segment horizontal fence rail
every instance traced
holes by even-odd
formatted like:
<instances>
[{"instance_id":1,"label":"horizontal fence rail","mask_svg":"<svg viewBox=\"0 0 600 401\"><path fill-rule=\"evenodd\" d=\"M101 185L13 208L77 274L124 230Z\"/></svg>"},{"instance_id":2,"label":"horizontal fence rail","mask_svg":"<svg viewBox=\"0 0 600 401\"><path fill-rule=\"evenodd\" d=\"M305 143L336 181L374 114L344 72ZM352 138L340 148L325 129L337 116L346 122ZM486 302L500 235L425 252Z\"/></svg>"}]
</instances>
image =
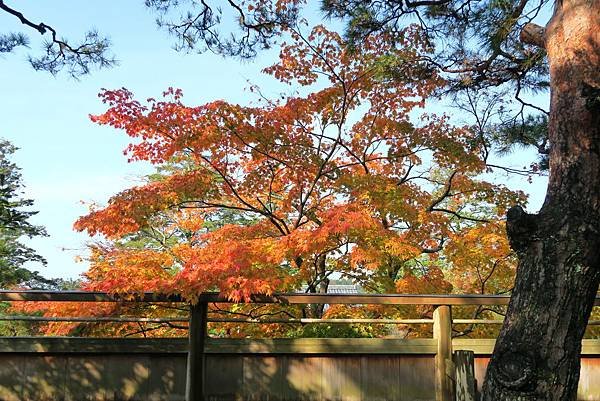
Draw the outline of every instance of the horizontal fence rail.
<instances>
[{"instance_id":1,"label":"horizontal fence rail","mask_svg":"<svg viewBox=\"0 0 600 401\"><path fill-rule=\"evenodd\" d=\"M104 322L127 323L159 323L182 322L189 322L189 318L150 318L128 317L54 317L32 316L22 316L15 315L11 316L0 316L0 321L18 321L41 322L78 322L87 323Z\"/></svg>"},{"instance_id":2,"label":"horizontal fence rail","mask_svg":"<svg viewBox=\"0 0 600 401\"><path fill-rule=\"evenodd\" d=\"M385 305L447 305L451 306L466 305L509 305L510 295L487 295L475 294L447 295L429 294L425 295L415 294L315 294L293 293L279 293L271 295L251 295L251 303L310 304L362 304ZM111 294L104 292L65 291L14 291L0 290L0 301L32 301L81 302L187 302L180 296L151 293L135 294ZM198 298L197 302L220 303L246 303L242 301L234 301L216 292L202 293ZM600 307L600 297L596 297L594 305Z\"/></svg>"},{"instance_id":3,"label":"horizontal fence rail","mask_svg":"<svg viewBox=\"0 0 600 401\"><path fill-rule=\"evenodd\" d=\"M348 318L324 319L314 318L266 319L257 319L249 318L245 319L235 318L207 318L207 322L220 323L246 323L269 324L434 324L434 319L398 319L372 318L374 319ZM11 315L13 316L0 316L0 321L18 321L41 322L77 322L88 323L103 322L126 323L167 323L180 322L185 323L189 322L189 318L170 317L164 318L109 317L52 317ZM494 319L452 319L452 324L502 324L504 320ZM600 320L592 320L588 321L588 326L600 325Z\"/></svg>"},{"instance_id":4,"label":"horizontal fence rail","mask_svg":"<svg viewBox=\"0 0 600 401\"><path fill-rule=\"evenodd\" d=\"M253 303L308 304L357 304L390 305L507 305L510 299L509 295L481 295L475 294L449 295L385 294L314 294L292 293L280 293L271 295L254 295L250 298ZM63 291L8 291L2 290L0 294L0 301L31 301L80 302L186 302L181 296L150 293L136 294L111 294L104 292ZM202 293L198 298L197 302L220 303L245 303L242 301L233 301L218 293ZM596 298L596 305L600 305L600 298Z\"/></svg>"},{"instance_id":5,"label":"horizontal fence rail","mask_svg":"<svg viewBox=\"0 0 600 401\"><path fill-rule=\"evenodd\" d=\"M394 305L435 305L459 306L480 305L507 305L510 299L509 295L490 295L470 294L454 295L386 294L314 294L280 293L271 295L252 295L252 303L280 304L351 304ZM14 291L0 290L0 301L59 302L162 302L186 303L182 296L160 294L148 292L141 294L112 294L104 292L64 291L40 291L34 290ZM291 324L313 324L318 323L331 324L434 324L434 319L326 319L304 318L274 319L243 318L207 318L207 322L232 323ZM0 321L61 322L73 322L90 323L99 322L166 323L189 322L189 317L142 318L138 317L90 317L86 316L68 317L17 316L0 316ZM246 303L243 301L233 301L215 292L201 294L198 298L197 303ZM452 324L502 324L504 320L498 319L452 319ZM590 320L587 325L600 325L600 320ZM600 306L600 296L595 299L595 306Z\"/></svg>"}]
</instances>

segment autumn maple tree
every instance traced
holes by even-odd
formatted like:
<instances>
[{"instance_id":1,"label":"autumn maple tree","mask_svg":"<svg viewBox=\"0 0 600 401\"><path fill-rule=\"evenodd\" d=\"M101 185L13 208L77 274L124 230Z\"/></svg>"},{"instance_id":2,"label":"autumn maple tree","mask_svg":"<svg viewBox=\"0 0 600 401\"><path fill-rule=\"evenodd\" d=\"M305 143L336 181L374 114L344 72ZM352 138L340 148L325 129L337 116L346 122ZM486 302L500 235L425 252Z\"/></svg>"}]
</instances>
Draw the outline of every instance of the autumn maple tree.
<instances>
[{"instance_id":1,"label":"autumn maple tree","mask_svg":"<svg viewBox=\"0 0 600 401\"><path fill-rule=\"evenodd\" d=\"M327 292L331 277L346 277L370 292L431 293L470 292L475 285L480 292L508 291L511 284L510 253L500 222L508 204L523 200L523 195L487 181L481 175L487 171L485 150L479 136L471 127L451 125L448 116L425 112L426 101L445 83L437 74L412 61L432 51L415 25L404 30L402 43L392 45L387 35L373 36L360 47L349 51L345 40L320 25L305 36L299 29L290 31L291 42L282 46L278 62L264 71L303 94L270 101L254 88L258 100L246 107L220 100L196 107L184 105L181 90L168 89L161 100L138 101L125 89L103 91L100 96L109 109L91 120L123 130L133 139L126 151L131 161L149 161L158 167L146 184L128 189L112 197L106 207L96 207L76 222L75 228L105 238L91 246L90 266L82 289L128 294L150 291L181 295L192 302L201 291L218 290L234 301L248 300L251 294L284 291ZM431 314L431 308L356 308L340 306L327 311L328 316L396 317ZM60 335L75 330L90 335L106 325L77 329L78 325L52 324L45 332ZM92 314L141 314L139 310L99 304ZM385 74L391 60L407 60L401 71L407 79L391 79ZM47 315L76 314L78 306L43 306ZM284 312L237 307L237 312L253 317ZM284 313L322 316L323 306L314 306ZM168 309L145 308L143 314L159 317L170 314ZM240 327L221 325L220 332L236 335ZM281 336L283 327L272 326L262 332ZM106 333L137 331L132 324ZM477 270L468 270L475 260ZM496 259L504 261L496 270Z\"/></svg>"},{"instance_id":2,"label":"autumn maple tree","mask_svg":"<svg viewBox=\"0 0 600 401\"><path fill-rule=\"evenodd\" d=\"M308 292L325 292L332 273L351 278L372 291L395 291L404 276L412 274L409 261L434 257L444 246L475 226L485 231L491 220L500 220L507 206L522 196L477 177L486 170L478 138L469 128L450 125L447 116L418 111L433 92L444 84L441 78L418 63L406 63L403 73L412 79L390 80L382 73L387 58L414 60L431 50L414 25L404 30L402 44L392 46L385 35L373 36L357 50L349 51L342 37L319 25L306 36L297 30L291 30L291 43L282 46L279 62L264 70L280 81L308 89L308 94L274 101L263 98L248 107L219 100L197 107L185 106L180 90L169 89L162 100L137 101L127 89L103 91L100 96L109 109L92 120L124 130L134 140L126 151L131 161L144 160L165 168L145 185L131 188L111 198L106 207L96 209L77 221L75 228L104 236L113 242L95 248L88 276L88 289L127 293L149 291L180 294L192 301L200 291L219 290L234 300L246 300L251 294L300 289L303 284ZM424 274L443 276L434 263L429 263ZM138 236L146 239L143 246L123 246ZM223 213L230 213L233 222L219 226ZM483 212L476 205L495 205Z\"/></svg>"}]
</instances>

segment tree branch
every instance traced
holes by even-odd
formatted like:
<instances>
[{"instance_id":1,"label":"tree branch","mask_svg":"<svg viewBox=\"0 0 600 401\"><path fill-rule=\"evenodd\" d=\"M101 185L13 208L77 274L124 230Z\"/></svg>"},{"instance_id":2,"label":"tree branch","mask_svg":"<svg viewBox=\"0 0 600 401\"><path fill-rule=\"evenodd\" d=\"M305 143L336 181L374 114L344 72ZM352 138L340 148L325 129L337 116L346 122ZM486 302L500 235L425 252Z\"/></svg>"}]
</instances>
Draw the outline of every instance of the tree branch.
<instances>
[{"instance_id":1,"label":"tree branch","mask_svg":"<svg viewBox=\"0 0 600 401\"><path fill-rule=\"evenodd\" d=\"M523 43L536 46L540 48L545 48L545 28L533 23L526 23L520 33L520 39Z\"/></svg>"},{"instance_id":2,"label":"tree branch","mask_svg":"<svg viewBox=\"0 0 600 401\"><path fill-rule=\"evenodd\" d=\"M22 13L16 10L9 7L5 4L3 0L0 0L0 9L12 15L17 17L21 23L34 29L42 35L46 33L47 29L52 31L55 35L55 30L43 23L36 24L27 19Z\"/></svg>"},{"instance_id":3,"label":"tree branch","mask_svg":"<svg viewBox=\"0 0 600 401\"><path fill-rule=\"evenodd\" d=\"M110 67L118 63L112 56L106 54L110 47L110 42L108 38L102 37L94 30L88 31L80 44L74 46L68 43L66 39L59 39L57 31L53 27L42 22L36 23L25 17L23 13L12 8L6 5L4 1L0 0L0 10L4 11L18 18L22 24L33 29L43 36L50 31L51 39L44 44L45 54L40 57L36 58L30 56L29 61L34 69L47 71L54 75L60 71L63 67L67 67L70 75L75 78L90 72L90 66L94 65L100 68ZM22 35L18 37L22 41L18 44L26 44L26 38Z\"/></svg>"}]
</instances>

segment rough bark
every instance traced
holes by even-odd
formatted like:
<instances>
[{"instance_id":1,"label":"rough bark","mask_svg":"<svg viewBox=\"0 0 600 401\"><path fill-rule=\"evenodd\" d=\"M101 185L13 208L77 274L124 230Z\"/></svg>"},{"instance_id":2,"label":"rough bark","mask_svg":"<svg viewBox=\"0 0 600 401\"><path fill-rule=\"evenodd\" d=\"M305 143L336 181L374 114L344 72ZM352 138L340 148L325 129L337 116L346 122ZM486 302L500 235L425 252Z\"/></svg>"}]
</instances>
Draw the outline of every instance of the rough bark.
<instances>
[{"instance_id":1,"label":"rough bark","mask_svg":"<svg viewBox=\"0 0 600 401\"><path fill-rule=\"evenodd\" d=\"M581 342L600 281L600 0L556 0L554 16L546 27L544 38L550 66L551 86L551 102L549 137L551 143L549 184L546 199L538 215L529 215L518 207L511 209L507 217L507 230L511 244L520 259L514 290L504 323L489 365L482 395L484 401L524 400L575 401L579 377Z\"/></svg>"}]
</instances>

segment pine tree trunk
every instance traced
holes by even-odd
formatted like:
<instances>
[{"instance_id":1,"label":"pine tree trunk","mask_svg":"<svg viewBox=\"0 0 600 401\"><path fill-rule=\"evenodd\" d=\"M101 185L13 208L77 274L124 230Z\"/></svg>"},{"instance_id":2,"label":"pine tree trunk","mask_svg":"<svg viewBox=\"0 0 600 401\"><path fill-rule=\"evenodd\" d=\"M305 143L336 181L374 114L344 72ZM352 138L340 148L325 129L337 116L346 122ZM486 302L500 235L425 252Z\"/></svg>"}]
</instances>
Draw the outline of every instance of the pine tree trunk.
<instances>
[{"instance_id":1,"label":"pine tree trunk","mask_svg":"<svg viewBox=\"0 0 600 401\"><path fill-rule=\"evenodd\" d=\"M511 208L507 218L507 230L511 244L520 257L515 286L504 323L489 365L482 395L484 401L524 400L575 401L579 377L581 342L600 282L600 0L556 0L554 17L546 27L545 42L550 67L551 87L551 102L549 136L551 144L549 185L545 202L538 215L528 215L519 207Z\"/></svg>"}]
</instances>

